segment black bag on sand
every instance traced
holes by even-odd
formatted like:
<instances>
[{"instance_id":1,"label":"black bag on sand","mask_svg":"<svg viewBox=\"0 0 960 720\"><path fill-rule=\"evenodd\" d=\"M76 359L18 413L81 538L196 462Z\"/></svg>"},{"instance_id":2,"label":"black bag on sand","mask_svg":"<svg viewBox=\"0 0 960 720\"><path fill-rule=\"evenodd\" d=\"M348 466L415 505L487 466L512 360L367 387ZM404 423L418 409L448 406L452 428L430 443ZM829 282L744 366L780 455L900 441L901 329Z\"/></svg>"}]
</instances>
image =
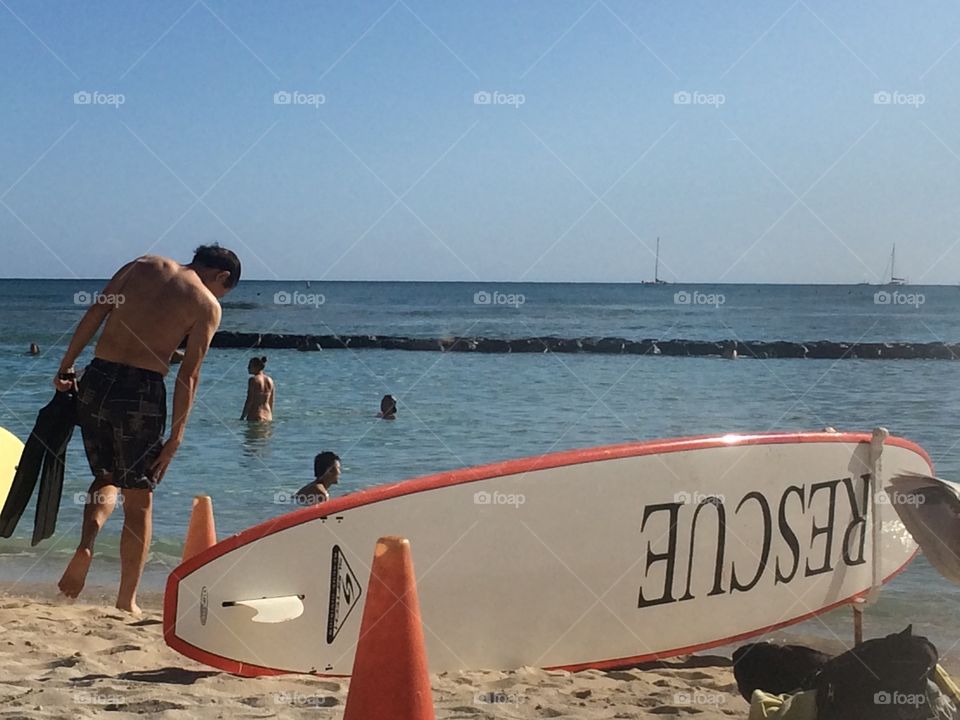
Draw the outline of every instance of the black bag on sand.
<instances>
[{"instance_id":1,"label":"black bag on sand","mask_svg":"<svg viewBox=\"0 0 960 720\"><path fill-rule=\"evenodd\" d=\"M912 626L908 626L904 631L881 638L869 640L827 662L813 680L808 688L817 690L818 720L925 720L936 716L928 695L928 682L938 661L938 651L926 638L912 635Z\"/></svg>"},{"instance_id":2,"label":"black bag on sand","mask_svg":"<svg viewBox=\"0 0 960 720\"><path fill-rule=\"evenodd\" d=\"M739 692L749 704L754 690L758 689L768 693L777 694L790 693L808 687L813 677L832 656L807 647L796 645L778 645L767 642L758 642L741 646L733 654L734 673Z\"/></svg>"}]
</instances>

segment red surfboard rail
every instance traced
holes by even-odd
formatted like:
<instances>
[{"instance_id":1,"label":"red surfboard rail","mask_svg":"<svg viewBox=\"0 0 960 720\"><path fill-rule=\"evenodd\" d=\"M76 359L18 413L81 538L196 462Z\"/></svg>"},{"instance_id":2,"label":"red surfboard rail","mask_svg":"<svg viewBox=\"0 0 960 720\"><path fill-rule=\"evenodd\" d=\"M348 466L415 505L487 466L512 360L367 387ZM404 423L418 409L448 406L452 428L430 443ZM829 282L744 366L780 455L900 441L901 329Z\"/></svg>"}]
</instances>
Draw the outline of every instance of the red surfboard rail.
<instances>
[{"instance_id":1,"label":"red surfboard rail","mask_svg":"<svg viewBox=\"0 0 960 720\"><path fill-rule=\"evenodd\" d=\"M738 447L806 443L871 443L872 434L865 432L839 432L805 431L692 436L570 450L443 472L354 492L319 504L286 513L229 537L186 561L172 570L166 584L163 607L163 635L168 646L185 656L232 674L249 677L295 673L297 672L243 663L208 652L179 638L175 633L179 584L181 580L203 565L236 549L267 536L310 521L385 500L441 488L500 477L605 460L725 447ZM850 603L866 593L861 592L794 619L738 635L688 647L674 649L665 653L641 655L566 666L547 668L574 671L589 669L606 669L715 648L797 623ZM890 435L883 444L909 450L920 456L934 473L932 460L924 449L910 440ZM917 552L906 562L882 581L887 582L905 569Z\"/></svg>"}]
</instances>

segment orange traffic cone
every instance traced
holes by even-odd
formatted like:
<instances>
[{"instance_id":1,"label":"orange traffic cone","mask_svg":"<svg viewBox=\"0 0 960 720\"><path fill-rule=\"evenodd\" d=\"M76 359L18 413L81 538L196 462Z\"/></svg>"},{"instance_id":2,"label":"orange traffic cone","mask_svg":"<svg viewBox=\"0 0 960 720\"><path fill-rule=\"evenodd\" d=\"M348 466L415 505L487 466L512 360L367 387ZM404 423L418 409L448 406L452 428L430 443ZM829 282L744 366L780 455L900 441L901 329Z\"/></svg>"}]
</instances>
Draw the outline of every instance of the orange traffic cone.
<instances>
[{"instance_id":1,"label":"orange traffic cone","mask_svg":"<svg viewBox=\"0 0 960 720\"><path fill-rule=\"evenodd\" d=\"M217 543L211 497L207 495L199 495L194 497L192 510L183 550L182 561L185 561Z\"/></svg>"},{"instance_id":2,"label":"orange traffic cone","mask_svg":"<svg viewBox=\"0 0 960 720\"><path fill-rule=\"evenodd\" d=\"M434 710L410 545L406 538L392 536L379 539L376 546L346 705L344 720L435 720Z\"/></svg>"}]
</instances>

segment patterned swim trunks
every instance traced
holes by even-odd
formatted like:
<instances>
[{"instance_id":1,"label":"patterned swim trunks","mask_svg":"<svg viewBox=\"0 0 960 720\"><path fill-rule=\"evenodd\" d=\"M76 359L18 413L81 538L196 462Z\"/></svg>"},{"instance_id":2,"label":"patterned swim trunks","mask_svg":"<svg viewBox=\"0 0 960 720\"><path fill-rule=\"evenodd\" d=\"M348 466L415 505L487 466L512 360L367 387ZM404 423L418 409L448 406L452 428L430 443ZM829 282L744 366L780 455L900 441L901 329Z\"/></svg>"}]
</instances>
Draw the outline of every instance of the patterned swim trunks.
<instances>
[{"instance_id":1,"label":"patterned swim trunks","mask_svg":"<svg viewBox=\"0 0 960 720\"><path fill-rule=\"evenodd\" d=\"M92 472L98 477L107 472L113 475L112 483L120 488L153 490L156 484L149 470L162 448L166 424L166 391L162 374L156 372L95 358L85 370L79 382L78 420L87 457Z\"/></svg>"}]
</instances>

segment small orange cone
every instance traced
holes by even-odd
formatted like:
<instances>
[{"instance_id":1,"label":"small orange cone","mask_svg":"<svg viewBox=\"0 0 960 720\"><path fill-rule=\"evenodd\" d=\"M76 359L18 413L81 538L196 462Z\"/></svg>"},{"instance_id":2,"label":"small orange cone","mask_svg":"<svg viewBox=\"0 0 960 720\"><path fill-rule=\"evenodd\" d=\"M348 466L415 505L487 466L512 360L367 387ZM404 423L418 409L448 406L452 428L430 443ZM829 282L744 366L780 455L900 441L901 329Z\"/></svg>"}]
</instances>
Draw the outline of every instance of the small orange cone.
<instances>
[{"instance_id":1,"label":"small orange cone","mask_svg":"<svg viewBox=\"0 0 960 720\"><path fill-rule=\"evenodd\" d=\"M380 538L377 542L361 624L344 716L344 720L434 720L435 716L410 544L406 538L391 536Z\"/></svg>"},{"instance_id":2,"label":"small orange cone","mask_svg":"<svg viewBox=\"0 0 960 720\"><path fill-rule=\"evenodd\" d=\"M192 510L183 550L182 561L185 561L217 543L211 497L207 495L199 495L194 497Z\"/></svg>"}]
</instances>

